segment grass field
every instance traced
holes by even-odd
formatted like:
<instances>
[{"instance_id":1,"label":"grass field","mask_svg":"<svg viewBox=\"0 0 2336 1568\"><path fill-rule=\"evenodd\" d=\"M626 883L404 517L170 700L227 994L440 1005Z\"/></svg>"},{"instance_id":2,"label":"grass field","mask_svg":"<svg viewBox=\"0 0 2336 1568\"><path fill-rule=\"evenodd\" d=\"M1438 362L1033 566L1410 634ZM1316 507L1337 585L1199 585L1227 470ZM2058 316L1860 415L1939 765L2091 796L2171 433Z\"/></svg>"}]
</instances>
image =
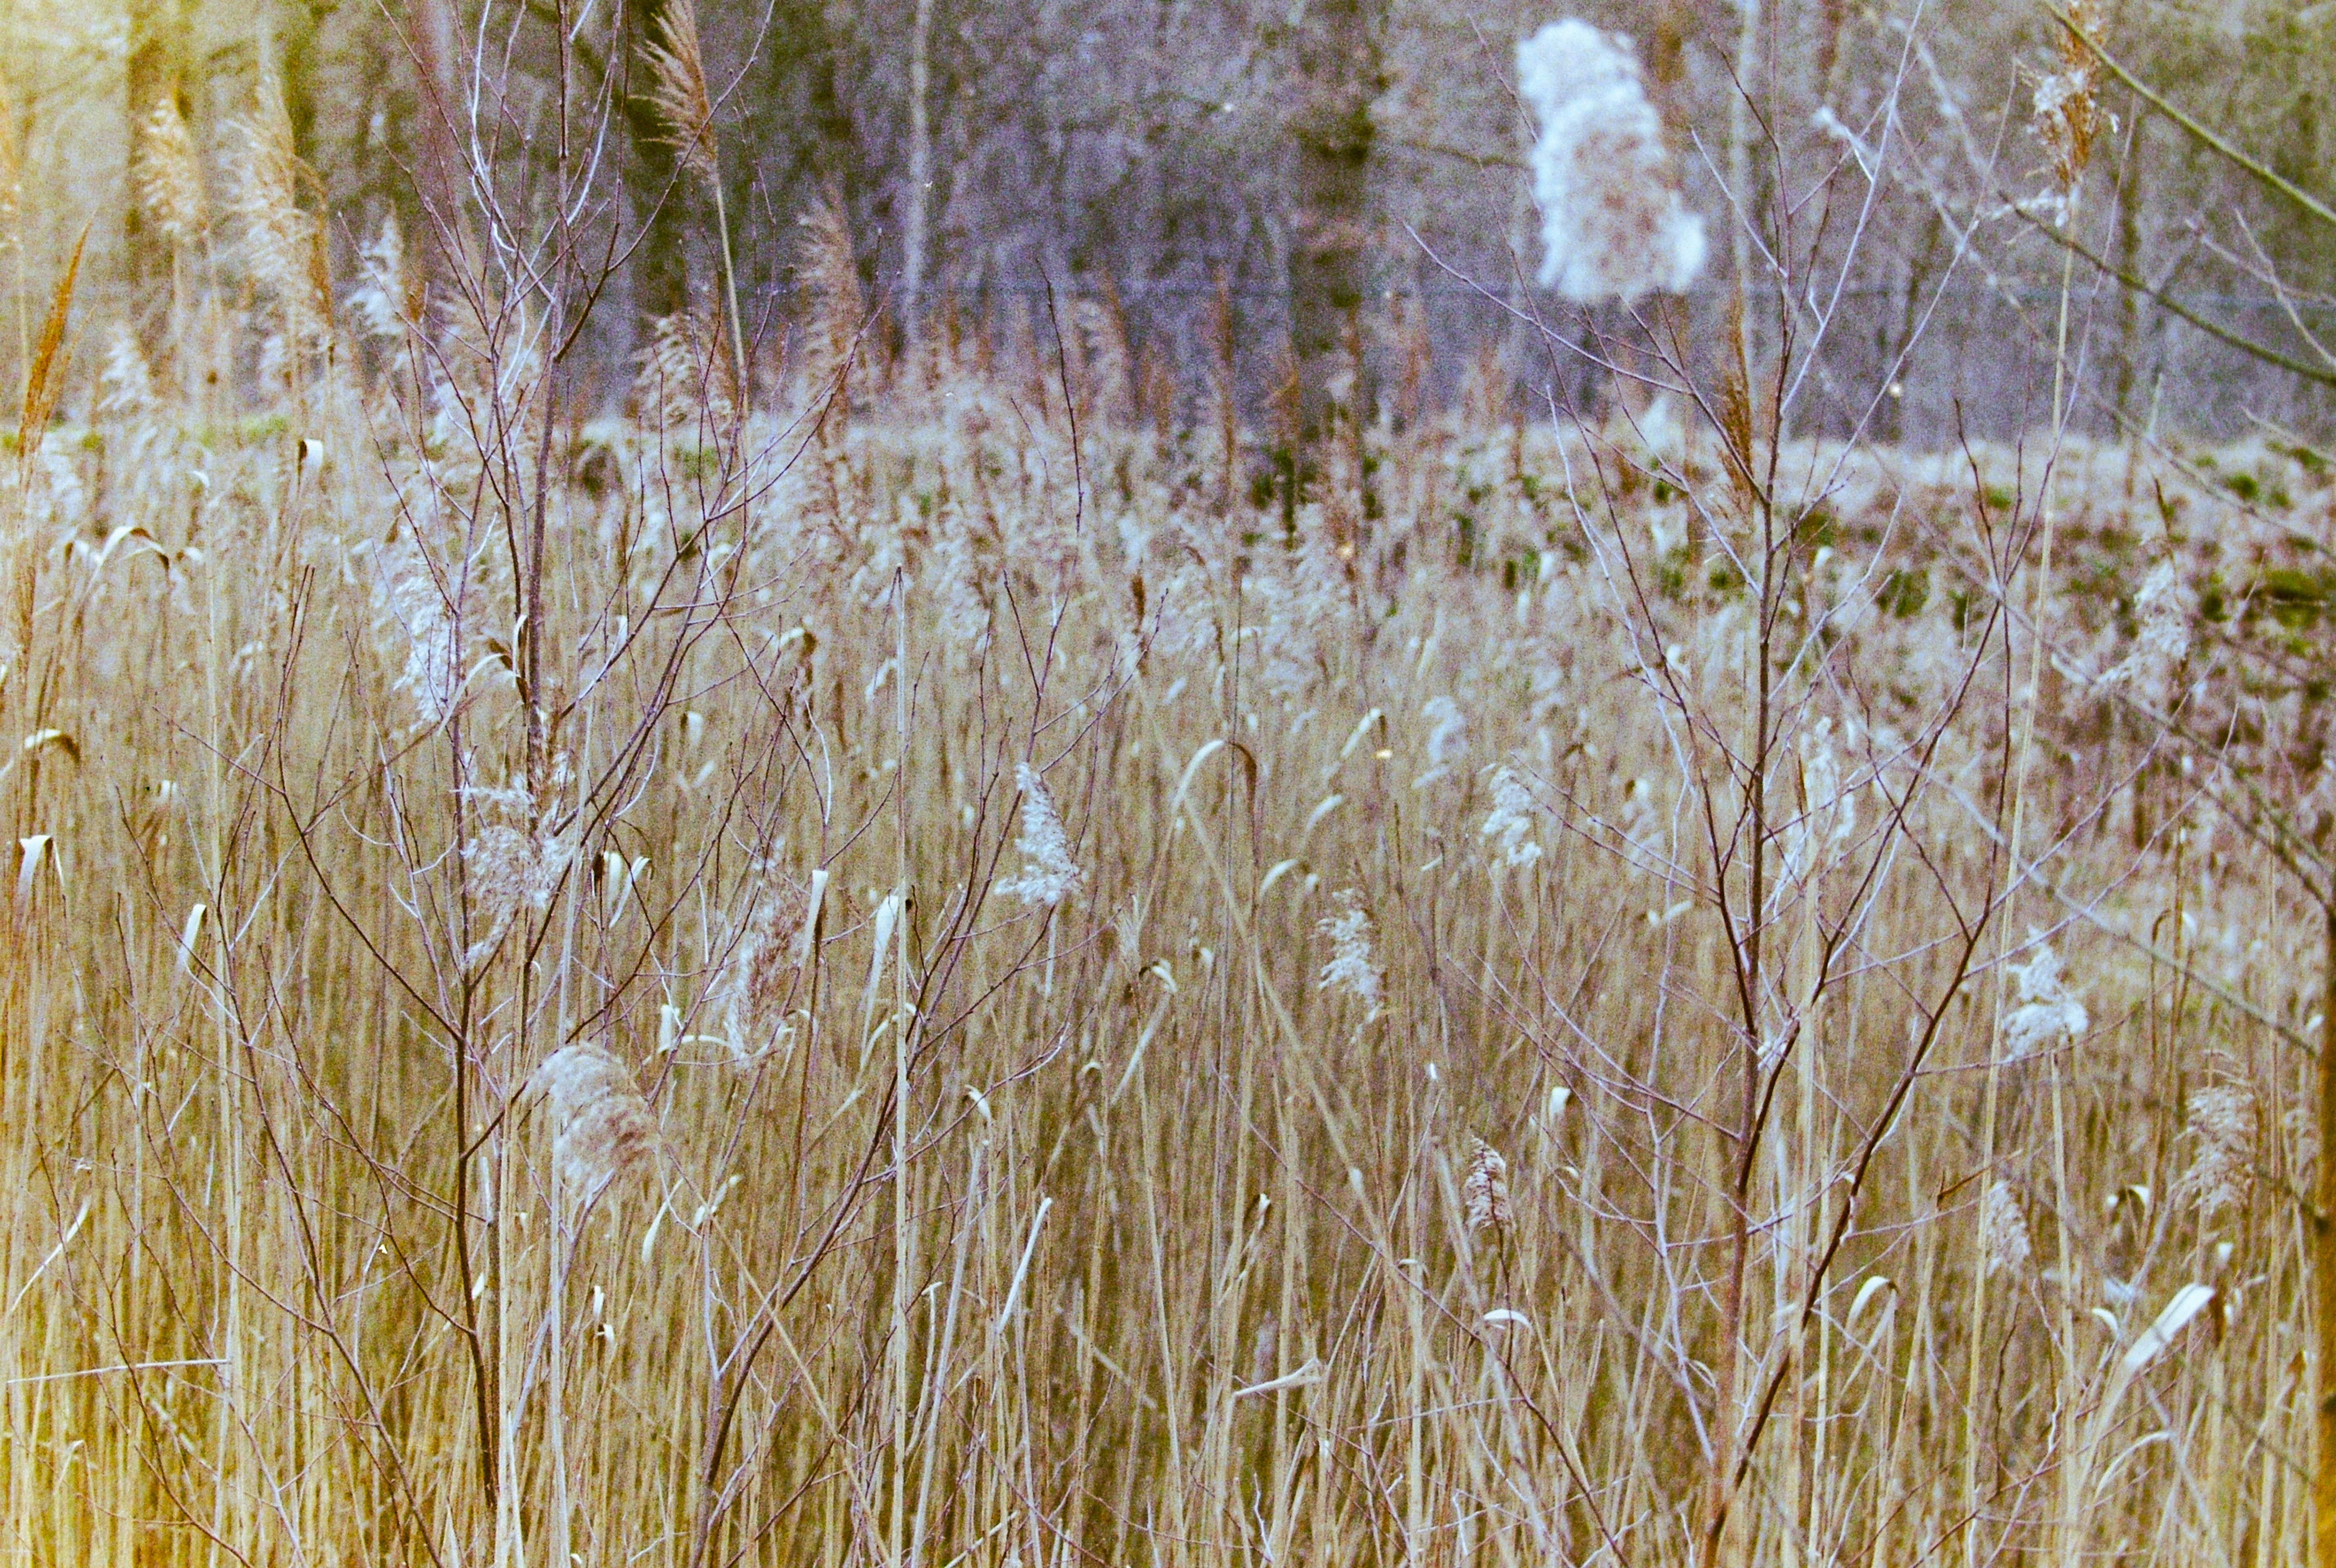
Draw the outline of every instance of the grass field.
<instances>
[{"instance_id":1,"label":"grass field","mask_svg":"<svg viewBox=\"0 0 2336 1568\"><path fill-rule=\"evenodd\" d=\"M884 365L844 348L745 413L702 341L670 334L628 420L573 424L519 316L427 344L390 309L329 368L298 352L257 413L190 392L117 338L7 462L6 810L16 825L4 1052L5 1553L35 1563L2284 1563L2310 1507L2309 1190L2321 935L2201 751L2159 716L2222 672L2188 628L2259 624L2308 649L2332 492L2307 452L2085 446L1923 454L1767 439L1750 472L1663 407L1586 426L1453 413L1350 436L1300 506L1229 413L1149 392L1096 311L1059 353L968 338ZM2318 702L2301 682L2228 697L2251 745Z\"/></svg>"}]
</instances>

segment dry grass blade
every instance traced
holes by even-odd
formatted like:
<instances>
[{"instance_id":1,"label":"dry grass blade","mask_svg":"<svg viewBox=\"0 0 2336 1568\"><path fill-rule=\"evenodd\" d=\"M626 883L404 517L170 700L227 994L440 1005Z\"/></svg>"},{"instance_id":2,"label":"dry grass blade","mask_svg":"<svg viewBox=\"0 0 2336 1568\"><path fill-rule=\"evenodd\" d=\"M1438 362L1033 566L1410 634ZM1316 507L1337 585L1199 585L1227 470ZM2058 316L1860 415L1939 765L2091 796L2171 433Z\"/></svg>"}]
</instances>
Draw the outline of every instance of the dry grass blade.
<instances>
[{"instance_id":1,"label":"dry grass blade","mask_svg":"<svg viewBox=\"0 0 2336 1568\"><path fill-rule=\"evenodd\" d=\"M16 94L11 79L5 71L0 71L0 243L15 244L20 237L18 232L22 191L22 155Z\"/></svg>"},{"instance_id":2,"label":"dry grass blade","mask_svg":"<svg viewBox=\"0 0 2336 1568\"><path fill-rule=\"evenodd\" d=\"M19 463L28 466L42 433L54 412L69 356L63 344L77 274L90 229L85 223L57 286L26 377L18 441Z\"/></svg>"}]
</instances>

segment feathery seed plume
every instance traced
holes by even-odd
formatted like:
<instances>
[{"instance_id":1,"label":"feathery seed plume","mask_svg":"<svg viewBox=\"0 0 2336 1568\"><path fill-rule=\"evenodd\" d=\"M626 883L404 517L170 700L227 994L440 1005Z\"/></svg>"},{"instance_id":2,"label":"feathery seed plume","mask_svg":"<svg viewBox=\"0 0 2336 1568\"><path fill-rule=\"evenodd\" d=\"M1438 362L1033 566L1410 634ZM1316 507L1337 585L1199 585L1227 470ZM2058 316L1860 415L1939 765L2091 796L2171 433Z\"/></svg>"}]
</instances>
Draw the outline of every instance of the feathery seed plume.
<instances>
[{"instance_id":1,"label":"feathery seed plume","mask_svg":"<svg viewBox=\"0 0 2336 1568\"><path fill-rule=\"evenodd\" d=\"M467 952L465 961L473 966L487 959L522 908L540 911L549 907L574 855L575 846L558 821L557 797L569 778L567 760L560 757L548 784L538 789L519 776L501 788L473 784L459 792L463 800L477 803L482 814L502 818L482 827L465 843L462 862L472 901L488 924Z\"/></svg>"},{"instance_id":2,"label":"feathery seed plume","mask_svg":"<svg viewBox=\"0 0 2336 1568\"><path fill-rule=\"evenodd\" d=\"M243 255L254 279L281 314L279 353L320 350L328 336L330 322L322 232L314 217L298 204L302 180L315 179L297 155L279 83L270 75L260 81L252 113L231 127L240 145L239 177L232 207L244 229Z\"/></svg>"},{"instance_id":3,"label":"feathery seed plume","mask_svg":"<svg viewBox=\"0 0 2336 1568\"><path fill-rule=\"evenodd\" d=\"M574 845L556 828L549 801L536 803L522 782L511 789L464 791L490 798L518 796L521 812L532 814L534 820L498 823L481 829L464 844L462 861L470 898L485 925L464 953L465 966L474 968L488 960L521 911L547 909L574 854Z\"/></svg>"},{"instance_id":4,"label":"feathery seed plume","mask_svg":"<svg viewBox=\"0 0 2336 1568\"><path fill-rule=\"evenodd\" d=\"M2005 1271L2017 1272L2024 1269L2032 1258L2033 1247L2024 1213L2010 1183L1999 1179L1989 1187L1982 1197L1980 1218L1980 1246L1985 1259L1984 1271L1988 1278Z\"/></svg>"},{"instance_id":5,"label":"feathery seed plume","mask_svg":"<svg viewBox=\"0 0 2336 1568\"><path fill-rule=\"evenodd\" d=\"M1499 1231L1508 1229L1514 1222L1507 1182L1508 1164L1502 1154L1477 1137L1463 1190L1465 1206L1465 1220L1471 1234L1489 1229Z\"/></svg>"},{"instance_id":6,"label":"feathery seed plume","mask_svg":"<svg viewBox=\"0 0 2336 1568\"><path fill-rule=\"evenodd\" d=\"M651 77L649 101L672 130L668 139L683 166L708 182L717 178L713 131L713 110L706 77L696 9L693 0L669 0L662 16L661 35L647 51Z\"/></svg>"},{"instance_id":7,"label":"feathery seed plume","mask_svg":"<svg viewBox=\"0 0 2336 1568\"><path fill-rule=\"evenodd\" d=\"M988 645L991 633L992 615L984 587L995 578L980 558L972 524L962 506L953 500L944 503L934 523L935 539L920 579L927 579L938 597L937 617L939 632L948 643L977 655Z\"/></svg>"},{"instance_id":8,"label":"feathery seed plume","mask_svg":"<svg viewBox=\"0 0 2336 1568\"><path fill-rule=\"evenodd\" d=\"M1821 869L1830 852L1837 850L1854 831L1856 820L1855 793L1843 784L1839 760L1833 743L1833 720L1821 716L1803 733L1797 745L1801 812L1785 825L1782 835L1786 876L1800 881Z\"/></svg>"},{"instance_id":9,"label":"feathery seed plume","mask_svg":"<svg viewBox=\"0 0 2336 1568\"><path fill-rule=\"evenodd\" d=\"M422 720L433 726L444 719L454 705L462 675L454 615L428 557L406 530L398 538L382 547L375 559L378 573L375 588L375 605L392 620L404 645L403 669L394 687L407 691Z\"/></svg>"},{"instance_id":10,"label":"feathery seed plume","mask_svg":"<svg viewBox=\"0 0 2336 1568\"><path fill-rule=\"evenodd\" d=\"M173 244L185 245L199 238L208 221L208 205L197 152L188 125L172 99L165 95L136 124L135 175L139 201L148 219Z\"/></svg>"},{"instance_id":11,"label":"feathery seed plume","mask_svg":"<svg viewBox=\"0 0 2336 1568\"><path fill-rule=\"evenodd\" d=\"M532 833L509 823L498 823L482 829L465 847L464 862L475 894L485 908L501 914L514 913L522 907L539 911L547 908L571 856L571 849L545 825Z\"/></svg>"},{"instance_id":12,"label":"feathery seed plume","mask_svg":"<svg viewBox=\"0 0 2336 1568\"><path fill-rule=\"evenodd\" d=\"M2132 687L2151 704L2163 704L2171 674L2189 654L2192 642L2190 599L2171 560L2160 560L2146 576L2134 600L2137 632L2128 655L2100 677L2102 686Z\"/></svg>"},{"instance_id":13,"label":"feathery seed plume","mask_svg":"<svg viewBox=\"0 0 2336 1568\"><path fill-rule=\"evenodd\" d=\"M368 336L382 339L400 338L413 313L413 301L409 301L402 236L394 213L385 215L377 236L359 251L359 283L350 297L350 304Z\"/></svg>"},{"instance_id":14,"label":"feathery seed plume","mask_svg":"<svg viewBox=\"0 0 2336 1568\"><path fill-rule=\"evenodd\" d=\"M656 1122L630 1072L604 1048L592 1043L565 1047L544 1060L521 1093L548 1098L554 1125L552 1164L561 1188L579 1203L589 1203L652 1149L657 1135Z\"/></svg>"},{"instance_id":15,"label":"feathery seed plume","mask_svg":"<svg viewBox=\"0 0 2336 1568\"><path fill-rule=\"evenodd\" d=\"M2003 1018L2004 1045L2013 1057L2024 1056L2061 1037L2074 1039L2087 1029L2089 1020L2087 1010L2068 989L2063 979L2059 959L2049 947L2039 944L2028 964L2005 966L2013 980L2018 1005Z\"/></svg>"},{"instance_id":16,"label":"feathery seed plume","mask_svg":"<svg viewBox=\"0 0 2336 1568\"><path fill-rule=\"evenodd\" d=\"M1542 214L1544 254L1539 279L1578 304L1619 299L1627 306L1650 291L1683 291L1700 272L1708 252L1702 219L1684 209L1656 111L1644 93L1639 66L1629 44L1575 18L1547 24L1517 46L1520 90L1542 124L1531 158L1534 197Z\"/></svg>"},{"instance_id":17,"label":"feathery seed plume","mask_svg":"<svg viewBox=\"0 0 2336 1568\"><path fill-rule=\"evenodd\" d=\"M151 372L133 331L118 324L109 334L103 364L100 375L99 412L139 421L151 414L156 404Z\"/></svg>"},{"instance_id":18,"label":"feathery seed plume","mask_svg":"<svg viewBox=\"0 0 2336 1568\"><path fill-rule=\"evenodd\" d=\"M1479 833L1491 841L1504 865L1513 869L1531 864L1542 857L1542 847L1531 837L1538 807L1525 782L1505 763L1497 767L1492 779L1493 807Z\"/></svg>"},{"instance_id":19,"label":"feathery seed plume","mask_svg":"<svg viewBox=\"0 0 2336 1568\"><path fill-rule=\"evenodd\" d=\"M1426 745L1430 766L1441 768L1457 761L1468 748L1468 723L1465 713L1454 698L1444 694L1428 698L1421 711L1432 726Z\"/></svg>"},{"instance_id":20,"label":"feathery seed plume","mask_svg":"<svg viewBox=\"0 0 2336 1568\"><path fill-rule=\"evenodd\" d=\"M1019 876L999 885L997 891L1028 904L1056 906L1081 886L1083 875L1072 858L1064 824L1040 774L1026 762L1017 767L1017 784L1022 794L1021 829L1017 847L1027 862Z\"/></svg>"},{"instance_id":21,"label":"feathery seed plume","mask_svg":"<svg viewBox=\"0 0 2336 1568\"><path fill-rule=\"evenodd\" d=\"M813 396L843 395L842 380L850 365L865 313L852 233L840 193L831 190L818 198L800 220L803 231L796 276L810 302L803 368Z\"/></svg>"},{"instance_id":22,"label":"feathery seed plume","mask_svg":"<svg viewBox=\"0 0 2336 1568\"><path fill-rule=\"evenodd\" d=\"M2098 57L2067 27L2059 37L2059 68L2040 77L2034 91L2032 125L2052 162L2052 176L2058 188L2060 214L2065 222L2068 201L2089 161L2093 142L2099 127ZM2104 22L2098 0L2070 0L2068 22L2088 36L2097 36Z\"/></svg>"},{"instance_id":23,"label":"feathery seed plume","mask_svg":"<svg viewBox=\"0 0 2336 1568\"><path fill-rule=\"evenodd\" d=\"M2254 1126L2253 1100L2244 1089L2234 1084L2220 1084L2195 1092L2189 1096L2187 1131L2196 1148L2192 1164L2176 1183L2174 1194L2177 1203L2195 1203L2202 1220L2210 1221L2222 1210L2241 1205L2252 1183L2252 1147Z\"/></svg>"},{"instance_id":24,"label":"feathery seed plume","mask_svg":"<svg viewBox=\"0 0 2336 1568\"><path fill-rule=\"evenodd\" d=\"M737 406L735 369L714 313L685 310L656 320L650 346L641 353L635 394L646 416L667 428L694 427L708 433L732 427Z\"/></svg>"},{"instance_id":25,"label":"feathery seed plume","mask_svg":"<svg viewBox=\"0 0 2336 1568\"><path fill-rule=\"evenodd\" d=\"M1082 298L1073 301L1071 311L1076 343L1081 349L1090 407L1098 422L1123 423L1132 415L1134 405L1134 376L1132 357L1119 313L1097 299Z\"/></svg>"},{"instance_id":26,"label":"feathery seed plume","mask_svg":"<svg viewBox=\"0 0 2336 1568\"><path fill-rule=\"evenodd\" d=\"M788 1026L780 1015L797 966L797 949L809 911L809 901L801 886L774 870L765 873L769 880L754 900L712 997L723 1011L731 1051L741 1065L755 1060L785 1037Z\"/></svg>"},{"instance_id":27,"label":"feathery seed plume","mask_svg":"<svg viewBox=\"0 0 2336 1568\"><path fill-rule=\"evenodd\" d=\"M1319 972L1318 982L1319 989L1342 991L1363 1002L1374 1018L1382 1008L1384 979L1374 954L1371 920L1355 889L1346 889L1335 895L1337 912L1318 921L1318 930L1330 940L1333 956Z\"/></svg>"}]
</instances>

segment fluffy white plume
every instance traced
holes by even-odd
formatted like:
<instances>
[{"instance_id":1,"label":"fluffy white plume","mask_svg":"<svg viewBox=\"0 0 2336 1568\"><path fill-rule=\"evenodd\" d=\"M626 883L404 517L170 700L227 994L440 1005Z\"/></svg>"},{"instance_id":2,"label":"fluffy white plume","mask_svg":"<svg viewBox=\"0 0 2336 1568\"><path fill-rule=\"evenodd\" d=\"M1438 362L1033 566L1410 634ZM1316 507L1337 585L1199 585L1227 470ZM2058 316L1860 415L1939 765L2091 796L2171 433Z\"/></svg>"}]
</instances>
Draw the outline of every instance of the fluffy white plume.
<instances>
[{"instance_id":1,"label":"fluffy white plume","mask_svg":"<svg viewBox=\"0 0 2336 1568\"><path fill-rule=\"evenodd\" d=\"M1019 876L999 885L997 891L1029 904L1056 905L1080 887L1083 874L1072 858L1064 824L1039 774L1027 763L1017 765L1017 781L1023 796L1021 831L1017 845L1027 862Z\"/></svg>"},{"instance_id":2,"label":"fluffy white plume","mask_svg":"<svg viewBox=\"0 0 2336 1568\"><path fill-rule=\"evenodd\" d=\"M2100 677L2103 686L2132 687L2145 702L2161 706L2166 700L2170 677L2190 652L2192 608L2187 591L2171 560L2161 560L2152 569L2136 593L2135 601L2136 638L2127 656Z\"/></svg>"},{"instance_id":3,"label":"fluffy white plume","mask_svg":"<svg viewBox=\"0 0 2336 1568\"><path fill-rule=\"evenodd\" d=\"M1496 1150L1480 1138L1475 1140L1473 1155L1464 1185L1465 1222L1470 1233L1504 1230L1514 1224L1514 1212L1509 1193L1507 1160Z\"/></svg>"},{"instance_id":4,"label":"fluffy white plume","mask_svg":"<svg viewBox=\"0 0 2336 1568\"><path fill-rule=\"evenodd\" d=\"M1832 719L1821 716L1802 734L1797 743L1800 812L1785 825L1782 833L1786 874L1795 881L1805 881L1828 869L1856 828L1855 790L1844 782Z\"/></svg>"},{"instance_id":5,"label":"fluffy white plume","mask_svg":"<svg viewBox=\"0 0 2336 1568\"><path fill-rule=\"evenodd\" d=\"M1431 766L1441 769L1455 764L1465 754L1468 745L1468 722L1465 712L1450 696L1439 695L1428 699L1422 710L1431 727L1426 746Z\"/></svg>"},{"instance_id":6,"label":"fluffy white plume","mask_svg":"<svg viewBox=\"0 0 2336 1568\"><path fill-rule=\"evenodd\" d=\"M651 1152L657 1136L657 1124L629 1070L598 1044L577 1044L562 1047L541 1063L522 1090L523 1097L541 1096L548 1100L553 1132L552 1164L562 1189L578 1201L588 1203L613 1181Z\"/></svg>"},{"instance_id":7,"label":"fluffy white plume","mask_svg":"<svg viewBox=\"0 0 2336 1568\"><path fill-rule=\"evenodd\" d=\"M2024 1270L2033 1256L2033 1247L2026 1219L2017 1196L2009 1183L1998 1179L1982 1194L1980 1219L1980 1241L1987 1277L2008 1271L2017 1273Z\"/></svg>"},{"instance_id":8,"label":"fluffy white plume","mask_svg":"<svg viewBox=\"0 0 2336 1568\"><path fill-rule=\"evenodd\" d=\"M1320 920L1317 927L1331 942L1332 957L1320 971L1318 983L1322 989L1343 991L1364 1003L1373 1018L1377 1016L1383 1003L1384 979L1374 953L1371 920L1356 891L1348 888L1336 895L1338 912Z\"/></svg>"},{"instance_id":9,"label":"fluffy white plume","mask_svg":"<svg viewBox=\"0 0 2336 1568\"><path fill-rule=\"evenodd\" d=\"M1512 768L1504 764L1495 770L1492 781L1493 807L1479 833L1491 842L1503 864L1513 869L1531 864L1542 857L1542 848L1532 836L1538 807L1525 781Z\"/></svg>"},{"instance_id":10,"label":"fluffy white plume","mask_svg":"<svg viewBox=\"0 0 2336 1568\"><path fill-rule=\"evenodd\" d=\"M2024 1056L2065 1037L2071 1039L2082 1034L2090 1023L2087 1010L2064 984L2058 957L2049 946L2039 945L2027 964L2005 966L2014 983L2017 1004L2003 1020L2004 1043L2010 1056Z\"/></svg>"},{"instance_id":11,"label":"fluffy white plume","mask_svg":"<svg viewBox=\"0 0 2336 1568\"><path fill-rule=\"evenodd\" d=\"M2210 1221L2224 1209L2241 1206L2253 1182L2254 1115L2252 1096L2239 1085L2224 1083L2195 1092L2189 1096L2187 1132L2195 1150L2192 1164L2175 1184L2176 1202L2196 1205L2202 1218Z\"/></svg>"},{"instance_id":12,"label":"fluffy white plume","mask_svg":"<svg viewBox=\"0 0 2336 1568\"><path fill-rule=\"evenodd\" d=\"M1707 244L1701 219L1685 209L1663 141L1660 117L1643 92L1638 64L1628 43L1575 18L1547 24L1517 47L1520 90L1541 121L1541 134L1531 153L1533 193L1542 214L1544 254L1539 280L1584 305L1616 298L1627 304L1651 291L1683 291L1705 265Z\"/></svg>"}]
</instances>

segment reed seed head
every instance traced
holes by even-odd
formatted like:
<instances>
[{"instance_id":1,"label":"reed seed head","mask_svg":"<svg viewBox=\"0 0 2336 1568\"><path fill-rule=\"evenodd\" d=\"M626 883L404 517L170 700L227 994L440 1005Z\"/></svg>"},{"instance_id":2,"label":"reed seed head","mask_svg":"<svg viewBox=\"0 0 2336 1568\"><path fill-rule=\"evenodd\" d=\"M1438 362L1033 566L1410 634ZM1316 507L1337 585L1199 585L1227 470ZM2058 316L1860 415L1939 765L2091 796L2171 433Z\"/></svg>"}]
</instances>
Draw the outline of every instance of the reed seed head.
<instances>
[{"instance_id":1,"label":"reed seed head","mask_svg":"<svg viewBox=\"0 0 2336 1568\"><path fill-rule=\"evenodd\" d=\"M2097 36L2104 22L2098 0L2071 0L2068 17L2074 29L2063 27L2059 41L2057 68L2039 78L2033 93L2031 123L2049 157L2065 221L2068 202L2087 168L2102 118L2099 108L2099 66L2098 57L2077 35Z\"/></svg>"},{"instance_id":2,"label":"reed seed head","mask_svg":"<svg viewBox=\"0 0 2336 1568\"><path fill-rule=\"evenodd\" d=\"M552 1164L561 1189L579 1203L588 1203L651 1151L657 1137L656 1122L630 1072L601 1046L588 1043L568 1046L552 1054L538 1067L522 1094L546 1099L553 1125Z\"/></svg>"},{"instance_id":3,"label":"reed seed head","mask_svg":"<svg viewBox=\"0 0 2336 1568\"><path fill-rule=\"evenodd\" d=\"M1982 1198L1980 1217L1980 1247L1985 1260L1984 1270L1989 1278L2004 1271L2020 1272L2026 1269L2033 1256L2033 1246L2026 1218L2015 1193L2009 1182L1999 1180L1989 1186Z\"/></svg>"},{"instance_id":4,"label":"reed seed head","mask_svg":"<svg viewBox=\"0 0 2336 1568\"><path fill-rule=\"evenodd\" d=\"M1532 835L1539 808L1528 786L1515 770L1504 764L1495 769L1492 781L1493 807L1479 833L1489 841L1502 865L1514 869L1530 865L1541 858L1543 850Z\"/></svg>"},{"instance_id":5,"label":"reed seed head","mask_svg":"<svg viewBox=\"0 0 2336 1568\"><path fill-rule=\"evenodd\" d=\"M1519 89L1540 120L1541 131L1530 155L1533 194L1542 214L1544 254L1539 279L1577 304L1618 299L1626 305L1652 291L1683 291L1700 273L1708 252L1703 223L1683 205L1658 113L1644 93L1637 60L1628 42L1574 18L1548 24L1518 46Z\"/></svg>"},{"instance_id":6,"label":"reed seed head","mask_svg":"<svg viewBox=\"0 0 2336 1568\"><path fill-rule=\"evenodd\" d=\"M1017 847L1027 862L1019 875L998 886L998 891L1033 905L1056 906L1081 887L1084 876L1073 859L1064 824L1040 774L1026 762L1017 765L1017 783L1022 795L1021 830Z\"/></svg>"},{"instance_id":7,"label":"reed seed head","mask_svg":"<svg viewBox=\"0 0 2336 1568\"><path fill-rule=\"evenodd\" d=\"M2086 1008L2068 989L2062 977L2059 960L2049 946L2039 944L2026 965L2006 965L2015 989L2016 1006L2005 1016L2002 1026L2005 1047L2012 1057L2024 1056L2062 1039L2073 1039L2083 1034L2090 1021Z\"/></svg>"},{"instance_id":8,"label":"reed seed head","mask_svg":"<svg viewBox=\"0 0 2336 1568\"><path fill-rule=\"evenodd\" d=\"M2224 1082L2196 1091L2188 1097L2186 1134L2194 1147L2193 1162L2176 1182L2174 1193L2176 1203L2195 1205L2201 1221L2211 1221L2224 1210L2242 1206L2253 1183L2253 1100L2244 1087Z\"/></svg>"},{"instance_id":9,"label":"reed seed head","mask_svg":"<svg viewBox=\"0 0 2336 1568\"><path fill-rule=\"evenodd\" d=\"M1357 891L1350 888L1335 894L1336 911L1318 921L1318 930L1330 940L1333 956L1318 974L1319 988L1344 993L1365 1004L1370 1017L1376 1018L1384 1006L1384 977L1374 953L1372 920Z\"/></svg>"},{"instance_id":10,"label":"reed seed head","mask_svg":"<svg viewBox=\"0 0 2336 1568\"><path fill-rule=\"evenodd\" d=\"M713 108L706 83L696 8L691 0L667 0L661 17L660 36L646 52L651 77L649 100L669 128L668 141L684 167L708 183L717 178L713 126Z\"/></svg>"},{"instance_id":11,"label":"reed seed head","mask_svg":"<svg viewBox=\"0 0 2336 1568\"><path fill-rule=\"evenodd\" d=\"M1473 1235L1489 1229L1496 1232L1504 1231L1515 1222L1508 1187L1508 1164L1503 1155L1482 1138L1474 1139L1474 1151L1463 1189L1466 1227Z\"/></svg>"},{"instance_id":12,"label":"reed seed head","mask_svg":"<svg viewBox=\"0 0 2336 1568\"><path fill-rule=\"evenodd\" d=\"M136 123L135 179L140 203L148 219L174 245L186 245L199 239L208 224L208 202L196 149L188 125L174 102L167 95L157 102Z\"/></svg>"}]
</instances>

